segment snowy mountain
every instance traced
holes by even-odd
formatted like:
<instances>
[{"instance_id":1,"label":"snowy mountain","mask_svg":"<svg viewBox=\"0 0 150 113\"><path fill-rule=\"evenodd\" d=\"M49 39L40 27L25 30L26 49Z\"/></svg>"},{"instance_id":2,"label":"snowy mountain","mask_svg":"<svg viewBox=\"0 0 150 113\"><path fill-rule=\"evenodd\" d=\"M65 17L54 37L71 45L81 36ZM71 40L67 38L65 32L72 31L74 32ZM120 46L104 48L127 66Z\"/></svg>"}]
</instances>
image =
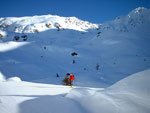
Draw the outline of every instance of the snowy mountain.
<instances>
[{"instance_id":1,"label":"snowy mountain","mask_svg":"<svg viewBox=\"0 0 150 113\"><path fill-rule=\"evenodd\" d=\"M75 17L63 17L52 15L48 15L28 17L24 17L16 18L17 17L0 18L0 37L1 41L0 46L0 70L3 75L7 78L15 76L19 77L23 80L27 81L31 81L43 83L58 84L60 85L62 80L67 72L72 72L76 77L75 85L81 86L102 87L106 87L134 73L142 71L150 68L150 54L149 50L150 46L150 9L142 8L141 7L132 11L127 15L118 17L114 20L101 24L93 24L89 22L81 20ZM78 53L75 56L71 53ZM55 77L58 72L59 77Z\"/></svg>"},{"instance_id":2,"label":"snowy mountain","mask_svg":"<svg viewBox=\"0 0 150 113\"><path fill-rule=\"evenodd\" d=\"M49 15L15 18L17 17L0 18L0 113L78 113L150 113L150 50L149 52L150 46L150 9L143 8L139 7L130 12L128 15L118 17L114 20L100 24L95 24L72 17L62 17L53 15ZM71 72L75 75L74 88L67 86L63 86L61 82L64 78L67 72Z\"/></svg>"},{"instance_id":3,"label":"snowy mountain","mask_svg":"<svg viewBox=\"0 0 150 113\"><path fill-rule=\"evenodd\" d=\"M117 17L115 20L107 22L102 25L101 30L106 30L111 29L122 32L132 32L138 30L140 31L141 29L143 33L145 31L145 28L149 28L150 24L149 22L150 16L149 11L150 13L150 9L142 8L144 7L140 7L138 8L137 8L130 12L128 15L122 16ZM142 30L143 28L144 30Z\"/></svg>"},{"instance_id":4,"label":"snowy mountain","mask_svg":"<svg viewBox=\"0 0 150 113\"><path fill-rule=\"evenodd\" d=\"M44 15L42 16L24 17L17 18L15 17L1 18L0 21L1 25L0 28L3 29L7 29L9 31L17 33L32 33L45 31L51 29L57 29L58 31L62 29L71 29L80 31L84 31L88 29L94 29L98 28L98 26L97 24L93 24L86 21L79 20L78 18L74 17L63 17L52 15Z\"/></svg>"}]
</instances>

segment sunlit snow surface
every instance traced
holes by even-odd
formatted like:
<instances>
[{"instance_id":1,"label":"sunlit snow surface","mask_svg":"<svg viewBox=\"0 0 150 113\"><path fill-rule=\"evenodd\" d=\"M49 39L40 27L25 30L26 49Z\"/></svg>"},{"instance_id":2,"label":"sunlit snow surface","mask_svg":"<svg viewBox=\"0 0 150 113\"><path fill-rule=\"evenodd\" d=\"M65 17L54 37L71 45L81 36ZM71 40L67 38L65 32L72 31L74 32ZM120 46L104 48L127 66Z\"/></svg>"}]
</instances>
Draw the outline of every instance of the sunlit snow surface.
<instances>
[{"instance_id":1,"label":"sunlit snow surface","mask_svg":"<svg viewBox=\"0 0 150 113\"><path fill-rule=\"evenodd\" d=\"M18 48L27 44L29 44L29 42L17 42L9 41L11 42L0 43L0 52L4 52L13 50Z\"/></svg>"}]
</instances>

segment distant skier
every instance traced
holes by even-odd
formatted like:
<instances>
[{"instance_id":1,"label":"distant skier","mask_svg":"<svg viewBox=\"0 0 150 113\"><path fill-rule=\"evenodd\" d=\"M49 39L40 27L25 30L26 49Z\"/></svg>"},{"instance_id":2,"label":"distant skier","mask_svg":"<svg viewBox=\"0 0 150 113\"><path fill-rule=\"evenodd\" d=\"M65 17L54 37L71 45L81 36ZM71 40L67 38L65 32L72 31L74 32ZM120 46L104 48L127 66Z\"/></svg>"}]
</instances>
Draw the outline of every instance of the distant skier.
<instances>
[{"instance_id":1,"label":"distant skier","mask_svg":"<svg viewBox=\"0 0 150 113\"><path fill-rule=\"evenodd\" d=\"M59 77L59 75L60 74L56 73L56 77Z\"/></svg>"}]
</instances>

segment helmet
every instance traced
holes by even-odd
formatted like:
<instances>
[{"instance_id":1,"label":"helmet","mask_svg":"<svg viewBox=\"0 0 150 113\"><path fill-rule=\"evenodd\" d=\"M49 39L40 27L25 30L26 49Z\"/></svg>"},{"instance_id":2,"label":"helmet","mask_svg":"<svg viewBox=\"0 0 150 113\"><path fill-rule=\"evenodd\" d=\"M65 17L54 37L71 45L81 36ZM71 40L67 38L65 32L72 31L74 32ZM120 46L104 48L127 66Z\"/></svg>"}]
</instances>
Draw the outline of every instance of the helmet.
<instances>
[{"instance_id":1,"label":"helmet","mask_svg":"<svg viewBox=\"0 0 150 113\"><path fill-rule=\"evenodd\" d=\"M68 75L70 75L70 73L65 74Z\"/></svg>"}]
</instances>

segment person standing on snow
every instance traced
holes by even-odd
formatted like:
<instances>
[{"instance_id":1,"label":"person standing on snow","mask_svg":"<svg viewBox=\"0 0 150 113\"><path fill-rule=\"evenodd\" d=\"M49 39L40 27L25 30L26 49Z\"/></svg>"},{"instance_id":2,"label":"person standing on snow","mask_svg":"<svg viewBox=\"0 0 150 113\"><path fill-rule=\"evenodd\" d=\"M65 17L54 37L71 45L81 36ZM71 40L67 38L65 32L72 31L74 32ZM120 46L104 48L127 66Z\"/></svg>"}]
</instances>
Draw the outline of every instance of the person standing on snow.
<instances>
[{"instance_id":1,"label":"person standing on snow","mask_svg":"<svg viewBox=\"0 0 150 113\"><path fill-rule=\"evenodd\" d=\"M65 85L70 85L70 79L69 81L70 76L69 78L70 74L71 73L67 73L65 78L63 79L62 84Z\"/></svg>"}]
</instances>

